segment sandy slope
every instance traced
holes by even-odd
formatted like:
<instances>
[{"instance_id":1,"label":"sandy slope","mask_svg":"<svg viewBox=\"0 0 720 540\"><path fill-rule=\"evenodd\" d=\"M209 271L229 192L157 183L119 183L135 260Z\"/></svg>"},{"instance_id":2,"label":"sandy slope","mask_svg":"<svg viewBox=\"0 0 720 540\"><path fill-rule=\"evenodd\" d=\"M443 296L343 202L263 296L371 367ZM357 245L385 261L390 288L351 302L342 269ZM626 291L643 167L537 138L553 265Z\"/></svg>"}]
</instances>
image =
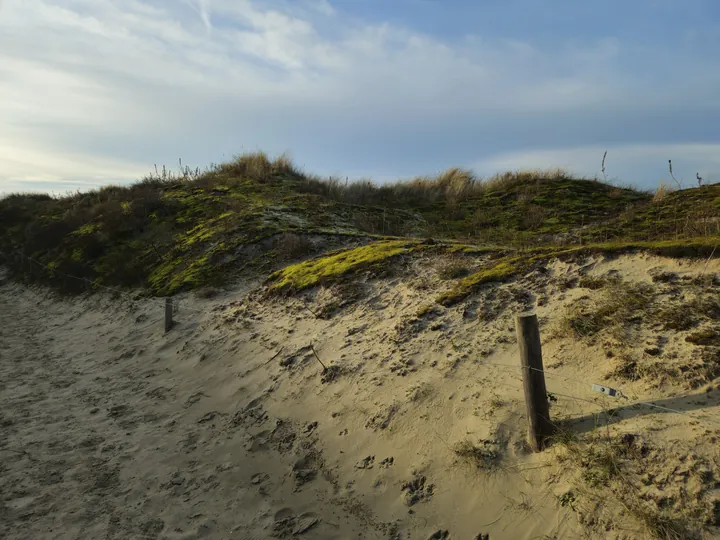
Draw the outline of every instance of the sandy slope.
<instances>
[{"instance_id":1,"label":"sandy slope","mask_svg":"<svg viewBox=\"0 0 720 540\"><path fill-rule=\"evenodd\" d=\"M365 284L363 300L326 321L311 314L333 291L321 291L300 299L268 302L247 294L249 285L210 300L182 297L175 329L162 333L162 305L156 300L96 295L85 299L62 299L6 282L0 287L0 425L3 435L0 445L0 535L9 538L352 538L472 539L487 534L492 539L577 538L583 536L641 538L634 524L618 519L610 532L594 532L579 523L576 511L558 501L571 482L551 453L529 454L524 446L525 422L512 312L539 302L549 391L558 394L551 411L554 418L575 418L579 433L595 426L592 413L622 404L589 391L591 381L620 386L633 400L685 395L663 403L720 423L719 392L713 388L689 390L679 382L606 380L612 367L601 346L589 346L563 336L546 337L565 305L588 292L564 284L579 269L558 262L543 276L529 276L517 283L491 287L478 298L419 322L413 315L437 293L428 262L419 260L404 278ZM713 452L712 436L720 435L720 425L670 413L628 409L619 429L644 433L658 444L690 443L697 452ZM591 261L584 271L600 275L613 270L629 279L650 281L650 269L662 268L684 274L720 271L715 261L710 269L657 259L626 257L610 261ZM462 440L480 441L499 458L484 471L458 457L453 449ZM671 338L662 344L671 359L692 354L681 338ZM336 366L325 377L310 345L325 364Z\"/></svg>"}]
</instances>

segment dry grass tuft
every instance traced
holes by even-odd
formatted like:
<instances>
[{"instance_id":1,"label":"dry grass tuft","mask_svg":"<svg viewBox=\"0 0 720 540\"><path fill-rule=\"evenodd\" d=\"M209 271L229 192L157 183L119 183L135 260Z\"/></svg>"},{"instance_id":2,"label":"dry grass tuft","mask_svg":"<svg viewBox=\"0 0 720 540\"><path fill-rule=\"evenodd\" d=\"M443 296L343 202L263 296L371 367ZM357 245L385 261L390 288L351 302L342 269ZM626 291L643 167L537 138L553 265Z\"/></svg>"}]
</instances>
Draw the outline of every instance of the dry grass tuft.
<instances>
[{"instance_id":1,"label":"dry grass tuft","mask_svg":"<svg viewBox=\"0 0 720 540\"><path fill-rule=\"evenodd\" d=\"M421 382L409 388L406 392L406 396L409 401L414 402L420 402L425 400L431 397L435 392L435 390L431 383L427 382Z\"/></svg>"},{"instance_id":2,"label":"dry grass tuft","mask_svg":"<svg viewBox=\"0 0 720 540\"><path fill-rule=\"evenodd\" d=\"M672 187L662 182L658 187L653 197L653 201L656 202L662 201L668 194L674 191Z\"/></svg>"},{"instance_id":3,"label":"dry grass tuft","mask_svg":"<svg viewBox=\"0 0 720 540\"><path fill-rule=\"evenodd\" d=\"M601 297L595 302L579 302L570 307L560 322L560 329L570 332L579 338L590 338L604 330L609 331L612 337L625 344L628 340L630 329L634 324L642 322L649 314L654 300L652 285L640 283L610 282L605 288Z\"/></svg>"},{"instance_id":4,"label":"dry grass tuft","mask_svg":"<svg viewBox=\"0 0 720 540\"><path fill-rule=\"evenodd\" d=\"M598 290L610 285L618 282L617 278L610 276L591 276L587 275L580 278L578 284L579 287L594 290Z\"/></svg>"},{"instance_id":5,"label":"dry grass tuft","mask_svg":"<svg viewBox=\"0 0 720 540\"><path fill-rule=\"evenodd\" d=\"M720 298L705 294L701 291L696 291L697 295L693 299L677 303L670 303L660 307L656 312L656 320L663 325L664 330L672 330L683 331L691 329L697 326L703 319L712 320L716 320L720 319Z\"/></svg>"},{"instance_id":6,"label":"dry grass tuft","mask_svg":"<svg viewBox=\"0 0 720 540\"><path fill-rule=\"evenodd\" d=\"M538 169L530 170L510 171L493 176L485 182L485 186L489 189L503 189L522 184L529 186L536 185L544 182L561 180L570 178L570 174L566 171L559 168L553 169Z\"/></svg>"},{"instance_id":7,"label":"dry grass tuft","mask_svg":"<svg viewBox=\"0 0 720 540\"><path fill-rule=\"evenodd\" d=\"M715 346L720 347L720 326L715 328L709 328L692 333L685 338L685 341L692 344L700 346Z\"/></svg>"},{"instance_id":8,"label":"dry grass tuft","mask_svg":"<svg viewBox=\"0 0 720 540\"><path fill-rule=\"evenodd\" d=\"M306 236L293 233L283 233L274 237L273 245L280 257L284 260L290 260L307 257L314 252L314 246L311 240Z\"/></svg>"},{"instance_id":9,"label":"dry grass tuft","mask_svg":"<svg viewBox=\"0 0 720 540\"><path fill-rule=\"evenodd\" d=\"M649 503L643 501L638 498L632 498L628 501L623 503L625 510L639 522L646 536L662 540L685 540L698 539L699 535L694 531L688 528L684 518L671 516Z\"/></svg>"},{"instance_id":10,"label":"dry grass tuft","mask_svg":"<svg viewBox=\"0 0 720 540\"><path fill-rule=\"evenodd\" d=\"M604 533L620 525L623 529L633 527L646 537L664 540L674 540L698 538L703 525L711 520L714 509L711 501L705 497L713 488L716 463L695 456L692 460L666 448L653 448L635 434L614 435L600 428L582 439L574 434L558 435L555 440L556 456L564 473L570 476L576 488L567 499L583 523ZM699 484L694 497L687 496L685 484L689 477ZM668 472L678 469L677 463L687 469L687 475L674 476ZM622 524L629 518L630 524Z\"/></svg>"},{"instance_id":11,"label":"dry grass tuft","mask_svg":"<svg viewBox=\"0 0 720 540\"><path fill-rule=\"evenodd\" d=\"M452 258L444 264L438 269L438 277L442 280L453 280L468 276L470 272L467 262L460 258Z\"/></svg>"},{"instance_id":12,"label":"dry grass tuft","mask_svg":"<svg viewBox=\"0 0 720 540\"><path fill-rule=\"evenodd\" d=\"M494 468L498 465L500 458L495 441L486 440L480 439L477 445L468 439L465 439L454 446L453 450L458 457L471 464L479 469L489 470Z\"/></svg>"},{"instance_id":13,"label":"dry grass tuft","mask_svg":"<svg viewBox=\"0 0 720 540\"><path fill-rule=\"evenodd\" d=\"M217 171L222 174L226 174L239 179L244 178L250 178L262 182L268 182L274 175L281 174L291 174L296 176L300 175L299 171L294 166L289 156L285 154L279 156L272 161L265 152L260 152L246 153L235 157L232 161L222 164L217 167Z\"/></svg>"}]
</instances>

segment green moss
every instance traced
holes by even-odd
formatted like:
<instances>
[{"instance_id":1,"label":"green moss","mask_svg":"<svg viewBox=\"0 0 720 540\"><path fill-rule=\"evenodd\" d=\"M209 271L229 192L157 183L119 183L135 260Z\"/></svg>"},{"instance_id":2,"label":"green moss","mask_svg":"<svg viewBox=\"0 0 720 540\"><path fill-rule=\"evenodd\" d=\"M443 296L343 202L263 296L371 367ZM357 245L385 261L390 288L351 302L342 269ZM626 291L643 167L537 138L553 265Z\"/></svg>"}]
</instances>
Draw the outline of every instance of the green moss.
<instances>
[{"instance_id":1,"label":"green moss","mask_svg":"<svg viewBox=\"0 0 720 540\"><path fill-rule=\"evenodd\" d=\"M720 195L720 183L667 193L663 198L633 207L607 219L603 223L595 224L583 233L586 237L595 241L603 239L618 238L623 240L636 239L649 239L690 238L700 236L711 236L720 233L717 222L720 217L720 209L715 202Z\"/></svg>"},{"instance_id":2,"label":"green moss","mask_svg":"<svg viewBox=\"0 0 720 540\"><path fill-rule=\"evenodd\" d=\"M445 306L451 306L461 301L474 292L482 285L486 283L503 281L515 275L527 267L527 262L524 258L515 256L490 263L480 270L459 281L457 285L447 292L437 298L437 302Z\"/></svg>"},{"instance_id":3,"label":"green moss","mask_svg":"<svg viewBox=\"0 0 720 540\"><path fill-rule=\"evenodd\" d=\"M179 257L157 267L149 276L149 282L156 293L161 296L171 295L183 289L191 289L214 284L214 277L219 269L213 262L215 257L226 249L225 243L221 243L209 250L193 257Z\"/></svg>"},{"instance_id":4,"label":"green moss","mask_svg":"<svg viewBox=\"0 0 720 540\"><path fill-rule=\"evenodd\" d=\"M476 255L505 252L509 251L507 247L463 244L450 244L445 246L445 250L449 253L459 253L469 255Z\"/></svg>"},{"instance_id":5,"label":"green moss","mask_svg":"<svg viewBox=\"0 0 720 540\"><path fill-rule=\"evenodd\" d=\"M342 250L325 256L293 265L270 275L267 281L270 290L275 291L291 290L297 291L316 286L321 283L335 280L348 274L375 267L376 268L399 255L410 252L418 248L418 242L400 241L375 242L358 248Z\"/></svg>"},{"instance_id":6,"label":"green moss","mask_svg":"<svg viewBox=\"0 0 720 540\"><path fill-rule=\"evenodd\" d=\"M71 233L72 235L80 236L89 235L99 230L99 224L95 223L89 223L80 227Z\"/></svg>"},{"instance_id":7,"label":"green moss","mask_svg":"<svg viewBox=\"0 0 720 540\"><path fill-rule=\"evenodd\" d=\"M233 215L233 212L226 212L213 219L203 221L198 225L186 233L179 241L182 249L187 248L199 243L208 241L209 240L225 231L223 220Z\"/></svg>"},{"instance_id":8,"label":"green moss","mask_svg":"<svg viewBox=\"0 0 720 540\"><path fill-rule=\"evenodd\" d=\"M523 255L511 254L490 263L478 271L463 279L452 289L437 298L437 302L446 306L454 305L475 292L485 283L504 281L540 263L544 263L554 258L566 259L593 253L620 253L636 251L652 252L659 255L677 257L689 257L708 256L715 253L720 245L720 237L709 237L684 240L671 240L640 242L609 242L580 246L558 247L550 246L529 250Z\"/></svg>"}]
</instances>

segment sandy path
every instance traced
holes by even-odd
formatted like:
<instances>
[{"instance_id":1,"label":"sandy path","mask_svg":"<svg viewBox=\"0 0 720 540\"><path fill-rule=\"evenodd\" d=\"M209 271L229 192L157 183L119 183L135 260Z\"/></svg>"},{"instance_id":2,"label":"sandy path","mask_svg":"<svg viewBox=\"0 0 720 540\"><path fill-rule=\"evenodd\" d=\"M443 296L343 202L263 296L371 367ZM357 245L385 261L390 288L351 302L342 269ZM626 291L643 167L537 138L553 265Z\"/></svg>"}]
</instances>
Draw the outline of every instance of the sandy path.
<instances>
[{"instance_id":1,"label":"sandy path","mask_svg":"<svg viewBox=\"0 0 720 540\"><path fill-rule=\"evenodd\" d=\"M16 285L0 286L0 353L2 456L0 487L2 498L0 537L13 538L267 538L271 533L298 532L308 526L307 538L358 538L366 535L362 521L336 505L326 504L333 487L325 478L315 479L311 490L296 492L291 477L293 458L276 452L246 452L246 426L254 421L237 414L244 396L239 383L228 373L207 377L197 369L208 334L201 321L180 324L171 334L163 336L158 318L161 312L156 303L143 301L119 304L119 300L59 302ZM299 436L311 444L312 435Z\"/></svg>"},{"instance_id":2,"label":"sandy path","mask_svg":"<svg viewBox=\"0 0 720 540\"><path fill-rule=\"evenodd\" d=\"M242 305L240 293L212 301L184 300L176 328L166 336L162 330L162 305L152 300L96 296L86 299L57 299L46 293L6 282L0 289L0 358L2 429L1 458L2 536L9 538L318 538L425 538L452 527L460 539L495 530L494 538L531 538L541 531L562 531L569 526L553 506L536 499L533 510L512 510L523 502L524 491L542 488L542 481L516 472L483 477L454 462L449 442L476 432L492 435L467 402L490 377L474 378L469 385L463 372L447 371L439 383L421 374L412 382L398 375L410 366L381 359L396 346L362 335L362 319L386 329L398 314L386 302L348 318L322 322L303 314ZM492 384L515 409L501 416L493 431L516 448L523 432L518 386L502 386L503 374L492 373ZM355 362L351 372L331 384L323 384L306 345L314 340L331 363ZM437 365L439 350L427 350L420 364ZM400 354L422 353L423 344L400 348ZM182 310L189 305L206 313ZM284 353L269 363L282 346Z\"/></svg>"}]
</instances>

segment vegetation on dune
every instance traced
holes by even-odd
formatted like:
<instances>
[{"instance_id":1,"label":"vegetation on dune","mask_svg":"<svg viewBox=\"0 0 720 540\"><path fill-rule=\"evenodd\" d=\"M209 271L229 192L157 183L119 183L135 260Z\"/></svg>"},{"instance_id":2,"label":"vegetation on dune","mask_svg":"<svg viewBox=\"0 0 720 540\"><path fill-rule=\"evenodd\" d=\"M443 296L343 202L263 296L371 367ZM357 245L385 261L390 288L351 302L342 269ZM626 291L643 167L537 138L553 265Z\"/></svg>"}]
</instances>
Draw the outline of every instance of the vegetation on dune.
<instances>
[{"instance_id":1,"label":"vegetation on dune","mask_svg":"<svg viewBox=\"0 0 720 540\"><path fill-rule=\"evenodd\" d=\"M15 277L26 281L48 283L68 291L84 291L91 285L149 286L156 294L167 295L180 290L221 283L229 278L238 267L252 262L243 251L244 247L286 232L346 235L376 235L387 231L409 234L419 219L409 212L336 203L296 189L305 178L284 157L271 161L263 154L251 154L203 172L184 170L178 175L164 171L131 186L110 186L94 191L58 198L38 194L12 195L0 200L0 252L3 260Z\"/></svg>"},{"instance_id":2,"label":"vegetation on dune","mask_svg":"<svg viewBox=\"0 0 720 540\"><path fill-rule=\"evenodd\" d=\"M438 278L442 280L453 280L467 276L470 272L466 261L463 260L456 257L446 262L438 271Z\"/></svg>"},{"instance_id":3,"label":"vegetation on dune","mask_svg":"<svg viewBox=\"0 0 720 540\"><path fill-rule=\"evenodd\" d=\"M462 279L449 291L443 294L437 298L437 302L445 306L450 306L459 302L474 292L484 283L503 281L519 273L528 267L530 262L527 258L520 256L510 256L488 264L482 269Z\"/></svg>"},{"instance_id":4,"label":"vegetation on dune","mask_svg":"<svg viewBox=\"0 0 720 540\"><path fill-rule=\"evenodd\" d=\"M556 321L554 333L559 336L570 336L589 344L601 344L609 358L614 358L612 367L607 376L633 380L643 379L651 384L659 386L669 382L695 388L714 380L720 373L720 335L716 323L720 318L720 301L717 297L714 276L681 279L677 274L667 272L654 275L653 283L626 282L616 275L609 275L580 280L579 286L587 286L595 292L581 296L570 304ZM665 356L664 347L668 337L677 333L696 348L689 354L678 357L674 352Z\"/></svg>"},{"instance_id":5,"label":"vegetation on dune","mask_svg":"<svg viewBox=\"0 0 720 540\"><path fill-rule=\"evenodd\" d=\"M377 270L384 267L393 258L399 255L412 252L420 246L418 242L398 241L383 241L352 249L346 249L317 258L292 265L270 275L267 280L270 291L298 291L336 280L341 277L351 273L356 273L361 270Z\"/></svg>"},{"instance_id":6,"label":"vegetation on dune","mask_svg":"<svg viewBox=\"0 0 720 540\"><path fill-rule=\"evenodd\" d=\"M643 242L621 241L566 247L545 247L526 250L522 252L515 251L487 263L482 268L457 282L454 287L437 298L437 302L446 306L451 306L463 300L487 283L504 281L528 271L534 267L543 265L554 258L568 258L597 253L625 253L635 251L643 251L659 255L675 257L691 257L708 256L714 254L720 246L720 236L716 237Z\"/></svg>"},{"instance_id":7,"label":"vegetation on dune","mask_svg":"<svg viewBox=\"0 0 720 540\"><path fill-rule=\"evenodd\" d=\"M475 253L471 246L460 244L404 239L406 240L381 240L358 247L337 250L318 257L288 266L271 274L265 282L270 292L296 292L320 285L334 282L345 276L361 272L368 272L376 276L391 269L394 262L399 256L433 252L438 254L445 253L457 257L456 253ZM455 279L468 273L467 268L460 260L454 259L445 267L442 279ZM477 254L499 253L499 248L485 248L477 249Z\"/></svg>"},{"instance_id":8,"label":"vegetation on dune","mask_svg":"<svg viewBox=\"0 0 720 540\"><path fill-rule=\"evenodd\" d=\"M717 521L717 507L712 493L719 470L717 460L704 458L693 452L691 444L676 444L673 448L653 446L633 433L614 434L605 430L598 430L580 438L569 430L561 430L555 441L555 454L565 473L576 487L560 497L560 503L575 512L582 523L601 534L621 524L639 537L669 540L682 540L703 537L702 530L708 525L715 525Z\"/></svg>"},{"instance_id":9,"label":"vegetation on dune","mask_svg":"<svg viewBox=\"0 0 720 540\"><path fill-rule=\"evenodd\" d=\"M560 323L564 330L579 338L590 338L598 334L601 330L609 328L613 330L613 336L620 342L626 342L628 329L635 323L641 321L651 307L655 299L654 290L651 285L640 283L627 283L619 281L609 283L603 290L601 298L593 304L579 303L572 306Z\"/></svg>"},{"instance_id":10,"label":"vegetation on dune","mask_svg":"<svg viewBox=\"0 0 720 540\"><path fill-rule=\"evenodd\" d=\"M370 204L399 209L410 209L419 213L425 221L424 231L426 235L520 244L549 238L554 235L570 233L574 229L617 217L629 207L649 202L653 196L649 193L614 186L594 180L578 179L561 170L507 172L483 181L469 171L453 168L433 178L427 177L379 186L366 181L345 185L337 181L310 180L300 187L338 201Z\"/></svg>"},{"instance_id":11,"label":"vegetation on dune","mask_svg":"<svg viewBox=\"0 0 720 540\"><path fill-rule=\"evenodd\" d=\"M720 183L679 191L667 192L661 197L654 199L649 203L632 207L623 212L617 217L591 227L583 235L589 240L603 240L614 239L632 240L673 239L720 235Z\"/></svg>"},{"instance_id":12,"label":"vegetation on dune","mask_svg":"<svg viewBox=\"0 0 720 540\"><path fill-rule=\"evenodd\" d=\"M446 305L459 301L484 283L509 278L550 257L578 253L582 250L611 251L646 249L671 256L705 254L720 234L720 184L669 193L655 199L648 193L609 185L595 180L576 179L561 170L507 173L482 181L469 172L456 168L436 176L382 185L366 181L349 183L331 179L324 180L299 172L285 156L271 160L264 154L255 152L202 171L183 168L177 173L160 170L131 186L110 186L94 191L56 198L41 194L12 195L0 200L0 260L16 279L50 284L68 291L83 291L98 285L149 287L155 294L166 295L181 290L223 284L240 268L268 267L293 257L302 258L314 252L301 235L317 233L361 237L428 238L463 239L465 244L445 245L444 250L466 256L495 254L496 259L468 276L463 265L447 269L444 278L458 281L452 292L439 300ZM380 251L376 245L355 262L312 263L296 276L270 280L278 290L311 287L313 272L322 276L319 282L371 264ZM316 266L321 265L330 273L324 277ZM270 241L283 236L285 242Z\"/></svg>"}]
</instances>

